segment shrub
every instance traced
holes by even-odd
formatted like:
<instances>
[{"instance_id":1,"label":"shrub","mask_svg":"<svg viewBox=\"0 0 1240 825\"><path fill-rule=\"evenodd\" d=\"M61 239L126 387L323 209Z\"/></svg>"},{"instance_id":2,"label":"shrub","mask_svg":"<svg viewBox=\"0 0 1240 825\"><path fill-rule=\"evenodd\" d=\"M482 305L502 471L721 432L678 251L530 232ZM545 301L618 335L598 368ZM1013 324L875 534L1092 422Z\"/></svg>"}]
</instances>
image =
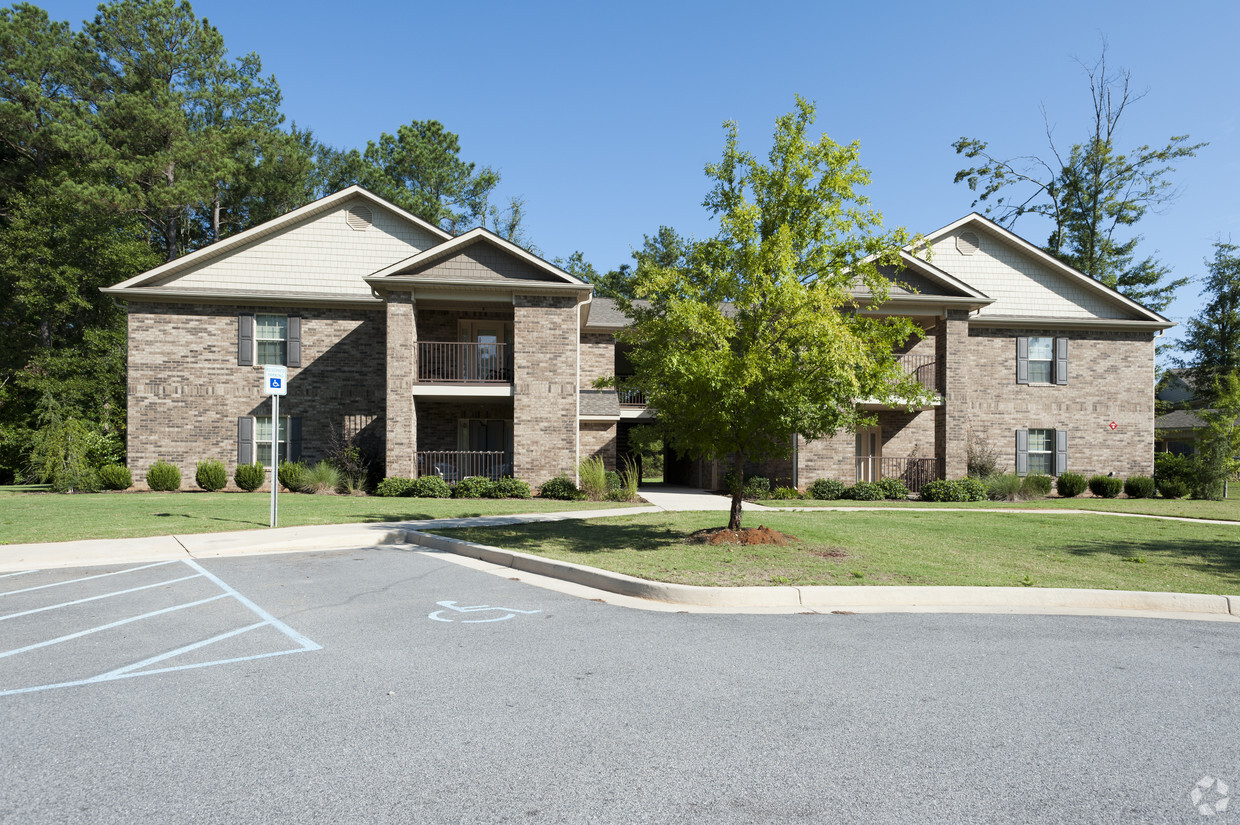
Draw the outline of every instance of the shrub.
<instances>
[{"instance_id":1,"label":"shrub","mask_svg":"<svg viewBox=\"0 0 1240 825\"><path fill-rule=\"evenodd\" d=\"M566 476L562 475L549 480L543 484L539 492L541 498L561 500L575 500L583 497L574 482Z\"/></svg>"},{"instance_id":2,"label":"shrub","mask_svg":"<svg viewBox=\"0 0 1240 825\"><path fill-rule=\"evenodd\" d=\"M964 497L960 501L969 501L974 502L987 500L987 490L985 485L977 479L967 478L963 478L955 482Z\"/></svg>"},{"instance_id":3,"label":"shrub","mask_svg":"<svg viewBox=\"0 0 1240 825\"><path fill-rule=\"evenodd\" d=\"M452 497L458 499L475 499L488 497L493 483L485 477L479 476L471 476L461 479L452 490Z\"/></svg>"},{"instance_id":4,"label":"shrub","mask_svg":"<svg viewBox=\"0 0 1240 825\"><path fill-rule=\"evenodd\" d=\"M582 460L579 464L578 471L581 483L580 489L591 500L597 501L603 500L607 492L606 471L602 457L594 457Z\"/></svg>"},{"instance_id":5,"label":"shrub","mask_svg":"<svg viewBox=\"0 0 1240 825\"><path fill-rule=\"evenodd\" d=\"M619 490L623 485L621 474L615 471L606 471L605 476L605 487L608 492Z\"/></svg>"},{"instance_id":6,"label":"shrub","mask_svg":"<svg viewBox=\"0 0 1240 825\"><path fill-rule=\"evenodd\" d=\"M505 477L492 482L486 494L488 498L521 499L527 499L531 497L530 486L524 481L515 478Z\"/></svg>"},{"instance_id":7,"label":"shrub","mask_svg":"<svg viewBox=\"0 0 1240 825\"><path fill-rule=\"evenodd\" d=\"M934 480L923 485L920 495L922 500L936 502L956 502L983 501L987 499L988 493L987 486L976 479L965 478L957 480Z\"/></svg>"},{"instance_id":8,"label":"shrub","mask_svg":"<svg viewBox=\"0 0 1240 825\"><path fill-rule=\"evenodd\" d=\"M132 473L127 467L117 464L103 466L98 472L98 478L104 489L113 490L124 490L132 486Z\"/></svg>"},{"instance_id":9,"label":"shrub","mask_svg":"<svg viewBox=\"0 0 1240 825\"><path fill-rule=\"evenodd\" d=\"M1121 479L1098 474L1091 477L1088 482L1089 489L1095 496L1103 498L1116 498L1122 490L1123 484Z\"/></svg>"},{"instance_id":10,"label":"shrub","mask_svg":"<svg viewBox=\"0 0 1240 825\"><path fill-rule=\"evenodd\" d=\"M234 480L239 488L247 492L252 492L260 488L266 479L266 470L263 464L256 462L254 464L239 464L234 473Z\"/></svg>"},{"instance_id":11,"label":"shrub","mask_svg":"<svg viewBox=\"0 0 1240 825\"><path fill-rule=\"evenodd\" d=\"M369 463L366 459L358 442L358 435L346 436L343 431L338 431L332 425L327 452L327 462L338 471L338 478L332 488L346 494L361 491L366 483L369 471Z\"/></svg>"},{"instance_id":12,"label":"shrub","mask_svg":"<svg viewBox=\"0 0 1240 825\"><path fill-rule=\"evenodd\" d=\"M307 468L303 476L302 490L307 493L318 494L327 494L334 493L341 483L341 473L334 465L324 459L313 466Z\"/></svg>"},{"instance_id":13,"label":"shrub","mask_svg":"<svg viewBox=\"0 0 1240 825\"><path fill-rule=\"evenodd\" d=\"M775 500L798 500L802 498L801 494L794 488L789 486L778 486L771 493L771 498Z\"/></svg>"},{"instance_id":14,"label":"shrub","mask_svg":"<svg viewBox=\"0 0 1240 825\"><path fill-rule=\"evenodd\" d=\"M882 478L877 483L885 499L892 500L906 500L909 496L909 490L901 480L896 478Z\"/></svg>"},{"instance_id":15,"label":"shrub","mask_svg":"<svg viewBox=\"0 0 1240 825\"><path fill-rule=\"evenodd\" d=\"M726 471L722 479L723 489L728 495L734 495L735 491L740 485L740 481L735 469L733 468Z\"/></svg>"},{"instance_id":16,"label":"shrub","mask_svg":"<svg viewBox=\"0 0 1240 825\"><path fill-rule=\"evenodd\" d=\"M993 501L1013 501L1019 498L1023 479L1012 473L993 475L985 479L987 490L987 497Z\"/></svg>"},{"instance_id":17,"label":"shrub","mask_svg":"<svg viewBox=\"0 0 1240 825\"><path fill-rule=\"evenodd\" d=\"M95 469L91 462L91 445L96 439L87 425L77 419L58 419L43 427L33 434L30 454L28 458L28 476L31 480L49 484L54 492L93 492L99 489L99 480Z\"/></svg>"},{"instance_id":18,"label":"shrub","mask_svg":"<svg viewBox=\"0 0 1240 825\"><path fill-rule=\"evenodd\" d=\"M608 496L614 500L632 501L636 497L641 473L641 464L631 456L625 456L622 460L620 476L621 480L621 487L615 491L617 497L622 494L623 498Z\"/></svg>"},{"instance_id":19,"label":"shrub","mask_svg":"<svg viewBox=\"0 0 1240 825\"><path fill-rule=\"evenodd\" d=\"M859 501L877 501L884 499L884 493L879 484L871 482L860 481L846 490L842 497Z\"/></svg>"},{"instance_id":20,"label":"shrub","mask_svg":"<svg viewBox=\"0 0 1240 825\"><path fill-rule=\"evenodd\" d=\"M451 498L452 490L444 479L437 475L425 475L417 479L410 495L421 498Z\"/></svg>"},{"instance_id":21,"label":"shrub","mask_svg":"<svg viewBox=\"0 0 1240 825\"><path fill-rule=\"evenodd\" d=\"M998 473L999 453L985 443L974 433L970 431L966 445L967 453L967 477L985 480Z\"/></svg>"},{"instance_id":22,"label":"shrub","mask_svg":"<svg viewBox=\"0 0 1240 825\"><path fill-rule=\"evenodd\" d=\"M217 459L210 459L198 462L195 475L195 482L203 490L209 492L216 492L224 488L227 483L227 474L225 465Z\"/></svg>"},{"instance_id":23,"label":"shrub","mask_svg":"<svg viewBox=\"0 0 1240 825\"><path fill-rule=\"evenodd\" d=\"M745 480L742 492L743 497L747 499L760 499L768 497L770 490L770 483L769 479L759 476L751 476Z\"/></svg>"},{"instance_id":24,"label":"shrub","mask_svg":"<svg viewBox=\"0 0 1240 825\"><path fill-rule=\"evenodd\" d=\"M149 469L146 475L146 481L149 488L153 491L170 491L179 490L181 481L181 474L176 465L158 459Z\"/></svg>"},{"instance_id":25,"label":"shrub","mask_svg":"<svg viewBox=\"0 0 1240 825\"><path fill-rule=\"evenodd\" d=\"M1055 480L1050 475L1036 474L1031 474L1024 477L1021 483L1019 492L1021 496L1026 499L1042 498L1050 494Z\"/></svg>"},{"instance_id":26,"label":"shrub","mask_svg":"<svg viewBox=\"0 0 1240 825\"><path fill-rule=\"evenodd\" d=\"M1073 472L1065 472L1058 477L1056 484L1056 490L1060 496L1069 498L1078 496L1084 492L1087 487L1087 479L1081 474Z\"/></svg>"},{"instance_id":27,"label":"shrub","mask_svg":"<svg viewBox=\"0 0 1240 825\"><path fill-rule=\"evenodd\" d=\"M816 480L808 486L807 493L810 498L818 500L837 500L841 497L846 488L845 483L832 479L824 479Z\"/></svg>"},{"instance_id":28,"label":"shrub","mask_svg":"<svg viewBox=\"0 0 1240 825\"><path fill-rule=\"evenodd\" d=\"M391 497L412 496L416 487L416 481L410 478L400 477L389 477L381 481L375 488L375 495L382 497Z\"/></svg>"},{"instance_id":29,"label":"shrub","mask_svg":"<svg viewBox=\"0 0 1240 825\"><path fill-rule=\"evenodd\" d=\"M1123 488L1124 492L1129 498L1136 499L1152 498L1155 494L1156 488L1154 480L1150 477L1142 475L1135 475L1128 478L1124 481Z\"/></svg>"},{"instance_id":30,"label":"shrub","mask_svg":"<svg viewBox=\"0 0 1240 825\"><path fill-rule=\"evenodd\" d=\"M611 490L609 490L605 500L619 502L628 502L632 500L631 496L623 487Z\"/></svg>"},{"instance_id":31,"label":"shrub","mask_svg":"<svg viewBox=\"0 0 1240 825\"><path fill-rule=\"evenodd\" d=\"M1155 482L1158 494L1164 498L1173 499L1179 499L1189 494L1189 486L1183 482L1177 479L1156 479Z\"/></svg>"},{"instance_id":32,"label":"shrub","mask_svg":"<svg viewBox=\"0 0 1240 825\"><path fill-rule=\"evenodd\" d=\"M294 462L284 461L280 462L278 472L279 483L287 490L291 492L302 492L307 466L299 460Z\"/></svg>"}]
</instances>

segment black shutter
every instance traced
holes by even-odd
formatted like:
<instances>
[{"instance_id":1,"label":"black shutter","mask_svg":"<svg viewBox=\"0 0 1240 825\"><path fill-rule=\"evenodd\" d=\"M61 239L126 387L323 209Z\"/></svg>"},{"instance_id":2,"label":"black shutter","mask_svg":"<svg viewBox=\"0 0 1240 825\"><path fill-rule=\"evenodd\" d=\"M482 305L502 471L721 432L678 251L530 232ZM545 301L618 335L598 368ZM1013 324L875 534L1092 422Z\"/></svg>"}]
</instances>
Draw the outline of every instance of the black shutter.
<instances>
[{"instance_id":1,"label":"black shutter","mask_svg":"<svg viewBox=\"0 0 1240 825\"><path fill-rule=\"evenodd\" d=\"M254 314L239 314L238 319L238 337L237 341L238 347L238 366L253 366L254 340Z\"/></svg>"},{"instance_id":2,"label":"black shutter","mask_svg":"<svg viewBox=\"0 0 1240 825\"><path fill-rule=\"evenodd\" d=\"M1023 476L1028 473L1028 430L1016 430L1016 471L1017 475Z\"/></svg>"},{"instance_id":3,"label":"black shutter","mask_svg":"<svg viewBox=\"0 0 1240 825\"><path fill-rule=\"evenodd\" d=\"M290 315L287 319L287 367L301 367L301 317L296 315Z\"/></svg>"},{"instance_id":4,"label":"black shutter","mask_svg":"<svg viewBox=\"0 0 1240 825\"><path fill-rule=\"evenodd\" d=\"M1064 337L1059 337L1055 339L1055 382L1059 385L1068 385L1068 338Z\"/></svg>"},{"instance_id":5,"label":"black shutter","mask_svg":"<svg viewBox=\"0 0 1240 825\"><path fill-rule=\"evenodd\" d=\"M254 464L254 448L253 435L254 419L249 416L242 416L237 418L237 427L238 465Z\"/></svg>"},{"instance_id":6,"label":"black shutter","mask_svg":"<svg viewBox=\"0 0 1240 825\"><path fill-rule=\"evenodd\" d=\"M1068 432L1065 430L1055 430L1055 437L1054 475L1059 476L1067 471L1067 442Z\"/></svg>"},{"instance_id":7,"label":"black shutter","mask_svg":"<svg viewBox=\"0 0 1240 825\"><path fill-rule=\"evenodd\" d=\"M291 462L297 461L300 457L302 444L301 417L291 417L288 419L287 448L287 460Z\"/></svg>"},{"instance_id":8,"label":"black shutter","mask_svg":"<svg viewBox=\"0 0 1240 825\"><path fill-rule=\"evenodd\" d=\"M1017 337L1016 341L1017 345L1016 384L1029 384L1029 341L1028 337Z\"/></svg>"}]
</instances>

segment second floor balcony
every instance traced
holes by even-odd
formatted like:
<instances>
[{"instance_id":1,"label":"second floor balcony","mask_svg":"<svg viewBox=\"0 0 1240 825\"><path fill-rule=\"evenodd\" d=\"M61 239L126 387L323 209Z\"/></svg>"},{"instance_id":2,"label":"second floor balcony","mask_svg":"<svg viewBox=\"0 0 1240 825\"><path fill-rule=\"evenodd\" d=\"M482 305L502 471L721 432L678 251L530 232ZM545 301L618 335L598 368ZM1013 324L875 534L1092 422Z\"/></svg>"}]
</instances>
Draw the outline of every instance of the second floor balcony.
<instances>
[{"instance_id":1,"label":"second floor balcony","mask_svg":"<svg viewBox=\"0 0 1240 825\"><path fill-rule=\"evenodd\" d=\"M513 381L512 347L505 343L439 342L418 341L416 345L415 381L423 384L486 385L509 384Z\"/></svg>"}]
</instances>

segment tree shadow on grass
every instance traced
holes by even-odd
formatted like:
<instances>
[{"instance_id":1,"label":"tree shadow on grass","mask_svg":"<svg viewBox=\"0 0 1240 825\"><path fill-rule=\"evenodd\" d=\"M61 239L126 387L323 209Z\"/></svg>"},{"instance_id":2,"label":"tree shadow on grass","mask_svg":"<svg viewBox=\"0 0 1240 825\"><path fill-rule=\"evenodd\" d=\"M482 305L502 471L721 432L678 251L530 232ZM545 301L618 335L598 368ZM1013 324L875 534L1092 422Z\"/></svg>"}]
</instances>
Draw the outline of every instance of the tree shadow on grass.
<instances>
[{"instance_id":1,"label":"tree shadow on grass","mask_svg":"<svg viewBox=\"0 0 1240 825\"><path fill-rule=\"evenodd\" d=\"M206 516L182 513L153 513L152 516L158 518L181 518L194 521L207 522L211 521L232 523L248 525L267 526L267 521L254 519L229 518L214 516Z\"/></svg>"},{"instance_id":2,"label":"tree shadow on grass","mask_svg":"<svg viewBox=\"0 0 1240 825\"><path fill-rule=\"evenodd\" d=\"M538 554L548 542L563 543L569 552L583 555L612 552L617 550L656 551L689 542L689 532L644 524L569 523L559 522L551 524L533 523L508 527L487 527L443 529L434 532L481 543L498 544L509 550Z\"/></svg>"},{"instance_id":3,"label":"tree shadow on grass","mask_svg":"<svg viewBox=\"0 0 1240 825\"><path fill-rule=\"evenodd\" d=\"M1170 536L1137 540L1127 539L1120 541L1095 540L1077 541L1064 547L1065 552L1078 556L1114 556L1117 562L1134 558L1145 558L1149 563L1156 560L1172 570L1190 571L1215 578L1233 585L1240 591L1240 542L1229 536L1207 539L1193 539Z\"/></svg>"}]
</instances>

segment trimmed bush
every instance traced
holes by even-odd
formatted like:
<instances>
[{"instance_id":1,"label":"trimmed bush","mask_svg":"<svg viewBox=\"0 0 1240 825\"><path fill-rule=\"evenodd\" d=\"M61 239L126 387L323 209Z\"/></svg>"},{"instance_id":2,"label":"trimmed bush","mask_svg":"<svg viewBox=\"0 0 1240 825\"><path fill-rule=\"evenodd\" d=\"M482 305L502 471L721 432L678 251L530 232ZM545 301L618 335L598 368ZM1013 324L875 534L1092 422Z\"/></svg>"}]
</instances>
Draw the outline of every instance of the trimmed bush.
<instances>
[{"instance_id":1,"label":"trimmed bush","mask_svg":"<svg viewBox=\"0 0 1240 825\"><path fill-rule=\"evenodd\" d=\"M402 477L390 477L382 480L375 488L375 495L382 497L406 497L414 495L417 481L413 479Z\"/></svg>"},{"instance_id":2,"label":"trimmed bush","mask_svg":"<svg viewBox=\"0 0 1240 825\"><path fill-rule=\"evenodd\" d=\"M984 480L987 490L987 497L993 501L1014 501L1020 496L1022 479L1013 473L992 475Z\"/></svg>"},{"instance_id":3,"label":"trimmed bush","mask_svg":"<svg viewBox=\"0 0 1240 825\"><path fill-rule=\"evenodd\" d=\"M1154 477L1156 488L1159 494L1166 498L1181 498L1193 491L1198 484L1198 466L1192 457L1164 452L1155 454L1155 468Z\"/></svg>"},{"instance_id":4,"label":"trimmed bush","mask_svg":"<svg viewBox=\"0 0 1240 825\"><path fill-rule=\"evenodd\" d=\"M278 476L279 483L287 490L291 492L299 492L303 490L305 475L308 467L299 460L294 462L283 461L279 463Z\"/></svg>"},{"instance_id":5,"label":"trimmed bush","mask_svg":"<svg viewBox=\"0 0 1240 825\"><path fill-rule=\"evenodd\" d=\"M871 482L860 481L846 490L842 497L859 501L878 501L884 499L884 493L879 484Z\"/></svg>"},{"instance_id":6,"label":"trimmed bush","mask_svg":"<svg viewBox=\"0 0 1240 825\"><path fill-rule=\"evenodd\" d=\"M1081 474L1073 472L1065 472L1060 475L1056 481L1056 490L1061 497L1071 498L1081 495L1087 487L1087 479Z\"/></svg>"},{"instance_id":7,"label":"trimmed bush","mask_svg":"<svg viewBox=\"0 0 1240 825\"><path fill-rule=\"evenodd\" d=\"M480 476L471 476L461 479L452 490L452 497L456 499L475 499L488 497L493 483L487 478Z\"/></svg>"},{"instance_id":8,"label":"trimmed bush","mask_svg":"<svg viewBox=\"0 0 1240 825\"><path fill-rule=\"evenodd\" d=\"M729 495L734 494L740 483L739 478L734 468L726 471L722 480L723 490Z\"/></svg>"},{"instance_id":9,"label":"trimmed bush","mask_svg":"<svg viewBox=\"0 0 1240 825\"><path fill-rule=\"evenodd\" d=\"M176 465L158 459L149 469L146 475L146 481L149 488L153 491L172 491L179 490L181 482L181 474L179 469Z\"/></svg>"},{"instance_id":10,"label":"trimmed bush","mask_svg":"<svg viewBox=\"0 0 1240 825\"><path fill-rule=\"evenodd\" d=\"M964 478L955 481L963 496L963 501L977 502L987 500L987 490L985 485L979 480L970 478Z\"/></svg>"},{"instance_id":11,"label":"trimmed bush","mask_svg":"<svg viewBox=\"0 0 1240 825\"><path fill-rule=\"evenodd\" d=\"M620 488L609 490L605 500L617 502L628 502L632 500L632 495L623 487Z\"/></svg>"},{"instance_id":12,"label":"trimmed bush","mask_svg":"<svg viewBox=\"0 0 1240 825\"><path fill-rule=\"evenodd\" d=\"M583 496L572 480L562 475L544 482L539 492L541 498L561 500L576 500Z\"/></svg>"},{"instance_id":13,"label":"trimmed bush","mask_svg":"<svg viewBox=\"0 0 1240 825\"><path fill-rule=\"evenodd\" d=\"M1189 492L1189 485L1177 479L1169 478L1167 479L1156 479L1155 482L1158 494L1164 498L1173 499L1177 499L1185 497Z\"/></svg>"},{"instance_id":14,"label":"trimmed bush","mask_svg":"<svg viewBox=\"0 0 1240 825\"><path fill-rule=\"evenodd\" d=\"M130 470L123 465L113 464L102 467L98 472L98 479L105 490L124 490L132 486L132 475Z\"/></svg>"},{"instance_id":15,"label":"trimmed bush","mask_svg":"<svg viewBox=\"0 0 1240 825\"><path fill-rule=\"evenodd\" d=\"M1124 482L1123 489L1125 494L1130 498L1135 499L1140 499L1151 498L1155 495L1156 489L1155 483L1153 479L1147 476L1141 475L1137 475L1128 477Z\"/></svg>"},{"instance_id":16,"label":"trimmed bush","mask_svg":"<svg viewBox=\"0 0 1240 825\"><path fill-rule=\"evenodd\" d=\"M530 486L524 481L515 478L505 477L492 482L486 495L490 498L501 499L527 499L531 498ZM621 489L617 486L616 490Z\"/></svg>"},{"instance_id":17,"label":"trimmed bush","mask_svg":"<svg viewBox=\"0 0 1240 825\"><path fill-rule=\"evenodd\" d=\"M302 490L307 493L318 494L330 494L335 492L341 483L341 474L337 467L324 459L313 466L307 468L303 476Z\"/></svg>"},{"instance_id":18,"label":"trimmed bush","mask_svg":"<svg viewBox=\"0 0 1240 825\"><path fill-rule=\"evenodd\" d=\"M225 465L217 459L210 459L198 462L195 475L195 482L203 490L209 492L216 492L223 489L227 483L227 474Z\"/></svg>"},{"instance_id":19,"label":"trimmed bush","mask_svg":"<svg viewBox=\"0 0 1240 825\"><path fill-rule=\"evenodd\" d=\"M451 498L452 490L444 479L437 475L426 475L416 479L414 488L410 495L421 498Z\"/></svg>"},{"instance_id":20,"label":"trimmed bush","mask_svg":"<svg viewBox=\"0 0 1240 825\"><path fill-rule=\"evenodd\" d=\"M877 483L885 499L892 500L907 500L910 494L909 490L901 480L896 478L882 478Z\"/></svg>"},{"instance_id":21,"label":"trimmed bush","mask_svg":"<svg viewBox=\"0 0 1240 825\"><path fill-rule=\"evenodd\" d=\"M802 498L801 494L794 488L789 486L778 486L770 494L771 499L778 500L798 500Z\"/></svg>"},{"instance_id":22,"label":"trimmed bush","mask_svg":"<svg viewBox=\"0 0 1240 825\"><path fill-rule=\"evenodd\" d=\"M1055 480L1050 475L1036 474L1031 474L1024 477L1021 483L1019 493L1024 499L1033 499L1046 497L1050 494Z\"/></svg>"},{"instance_id":23,"label":"trimmed bush","mask_svg":"<svg viewBox=\"0 0 1240 825\"><path fill-rule=\"evenodd\" d=\"M810 498L818 500L837 500L841 497L846 488L845 483L832 479L827 479L823 478L815 481L808 486L807 493Z\"/></svg>"},{"instance_id":24,"label":"trimmed bush","mask_svg":"<svg viewBox=\"0 0 1240 825\"><path fill-rule=\"evenodd\" d=\"M265 481L266 471L263 464L256 462L255 463L238 465L234 473L234 480L239 488L247 492L252 492L260 488Z\"/></svg>"},{"instance_id":25,"label":"trimmed bush","mask_svg":"<svg viewBox=\"0 0 1240 825\"><path fill-rule=\"evenodd\" d=\"M620 489L623 485L623 481L620 473L613 471L606 471L605 476L605 486L607 491L610 492Z\"/></svg>"},{"instance_id":26,"label":"trimmed bush","mask_svg":"<svg viewBox=\"0 0 1240 825\"><path fill-rule=\"evenodd\" d=\"M1089 489L1095 496L1103 498L1116 498L1123 489L1123 483L1121 479L1114 477L1105 476L1099 474L1091 477L1088 482Z\"/></svg>"},{"instance_id":27,"label":"trimmed bush","mask_svg":"<svg viewBox=\"0 0 1240 825\"><path fill-rule=\"evenodd\" d=\"M770 491L770 483L769 479L759 476L751 476L745 480L742 494L745 499L757 499L768 498Z\"/></svg>"},{"instance_id":28,"label":"trimmed bush","mask_svg":"<svg viewBox=\"0 0 1240 825\"><path fill-rule=\"evenodd\" d=\"M976 479L965 478L957 480L934 480L923 485L920 495L922 500L936 502L957 502L986 501L988 496L987 486Z\"/></svg>"}]
</instances>

